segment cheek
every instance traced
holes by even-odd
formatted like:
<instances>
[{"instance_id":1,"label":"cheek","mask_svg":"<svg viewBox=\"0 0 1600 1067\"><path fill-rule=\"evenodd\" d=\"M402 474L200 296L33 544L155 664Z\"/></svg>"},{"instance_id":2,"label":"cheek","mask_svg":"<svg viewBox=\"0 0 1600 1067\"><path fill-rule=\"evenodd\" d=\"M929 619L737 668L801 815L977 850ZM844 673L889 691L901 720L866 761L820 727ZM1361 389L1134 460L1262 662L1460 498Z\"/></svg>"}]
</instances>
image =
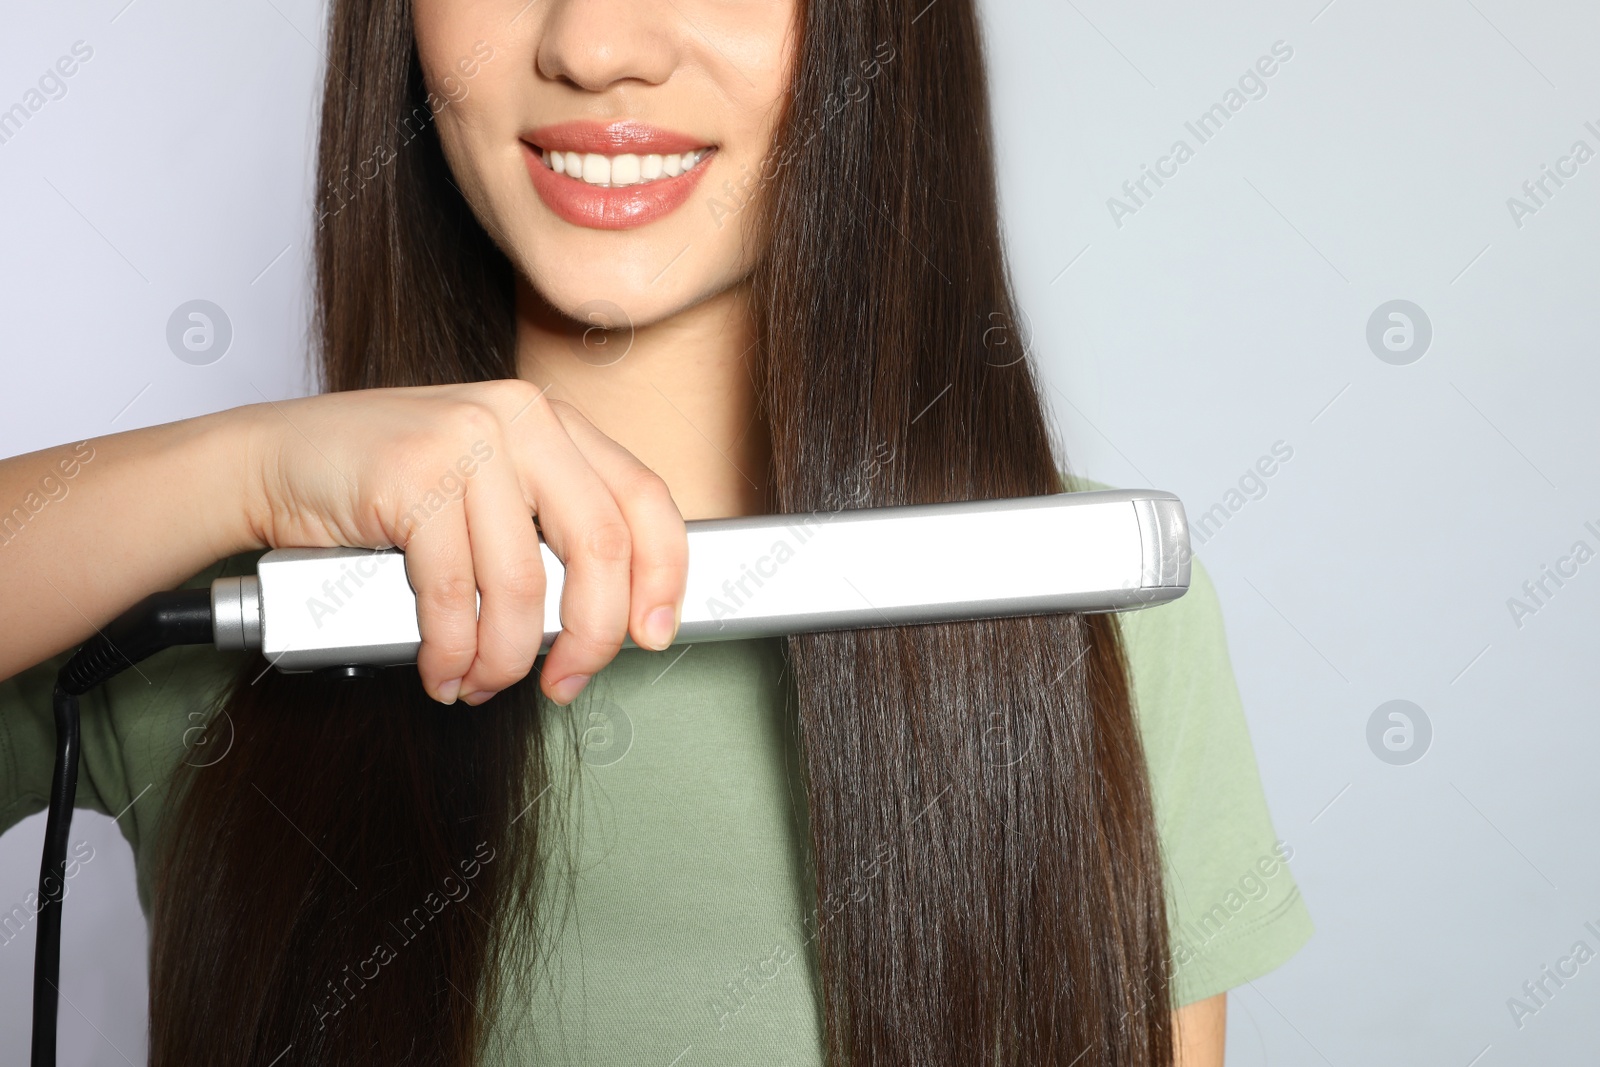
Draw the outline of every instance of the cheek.
<instances>
[{"instance_id":1,"label":"cheek","mask_svg":"<svg viewBox=\"0 0 1600 1067\"><path fill-rule=\"evenodd\" d=\"M796 22L793 5L775 3L759 24L748 28L738 59L740 69L735 78L728 79L727 89L739 97L738 103L750 117L751 125L764 135L769 135L789 86L790 72L797 53L800 28Z\"/></svg>"},{"instance_id":2,"label":"cheek","mask_svg":"<svg viewBox=\"0 0 1600 1067\"><path fill-rule=\"evenodd\" d=\"M443 104L457 104L474 94L492 75L496 67L505 67L509 41L505 20L493 16L498 4L462 4L439 0L414 0L413 25L419 61L430 100L436 108Z\"/></svg>"},{"instance_id":3,"label":"cheek","mask_svg":"<svg viewBox=\"0 0 1600 1067\"><path fill-rule=\"evenodd\" d=\"M794 5L776 2L761 11L760 19L745 23L732 46L725 49L731 68L719 72L720 89L727 101L725 130L728 136L714 178L705 188L705 197L719 197L743 217L745 209L777 175L772 162L782 149L776 142L778 124L789 87L790 73L797 49L798 28L794 24ZM700 213L714 233L734 229L732 217L720 218L717 210Z\"/></svg>"},{"instance_id":4,"label":"cheek","mask_svg":"<svg viewBox=\"0 0 1600 1067\"><path fill-rule=\"evenodd\" d=\"M440 0L414 0L414 30L431 119L454 180L481 216L495 192L496 174L505 169L506 146L512 142L509 124L517 92L517 62L506 34L505 20L488 17L493 4L461 4Z\"/></svg>"},{"instance_id":5,"label":"cheek","mask_svg":"<svg viewBox=\"0 0 1600 1067\"><path fill-rule=\"evenodd\" d=\"M514 155L514 139L496 134L494 102L487 86L473 83L467 96L438 110L434 125L442 153L452 181L486 230L492 235L518 232L518 228L512 220L518 203L525 193L526 179L519 160Z\"/></svg>"}]
</instances>

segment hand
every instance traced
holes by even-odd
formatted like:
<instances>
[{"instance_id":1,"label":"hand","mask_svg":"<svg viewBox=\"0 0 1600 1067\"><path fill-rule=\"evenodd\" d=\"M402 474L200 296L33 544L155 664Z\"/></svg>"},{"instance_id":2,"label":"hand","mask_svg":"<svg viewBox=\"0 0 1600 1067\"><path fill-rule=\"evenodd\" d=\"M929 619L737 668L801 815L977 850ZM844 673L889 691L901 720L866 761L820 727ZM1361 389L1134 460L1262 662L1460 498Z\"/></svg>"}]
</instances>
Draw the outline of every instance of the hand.
<instances>
[{"instance_id":1,"label":"hand","mask_svg":"<svg viewBox=\"0 0 1600 1067\"><path fill-rule=\"evenodd\" d=\"M665 649L676 633L686 581L688 549L684 521L663 480L570 405L548 399L532 383L513 379L456 385L347 391L243 408L250 418L248 518L257 543L272 547L401 547L417 601L421 643L417 664L425 689L440 702L478 704L527 675L541 646L546 581L533 515L566 571L561 606L562 628L541 669L541 688L555 703L569 704L590 678L611 660L628 634L642 648Z\"/></svg>"}]
</instances>

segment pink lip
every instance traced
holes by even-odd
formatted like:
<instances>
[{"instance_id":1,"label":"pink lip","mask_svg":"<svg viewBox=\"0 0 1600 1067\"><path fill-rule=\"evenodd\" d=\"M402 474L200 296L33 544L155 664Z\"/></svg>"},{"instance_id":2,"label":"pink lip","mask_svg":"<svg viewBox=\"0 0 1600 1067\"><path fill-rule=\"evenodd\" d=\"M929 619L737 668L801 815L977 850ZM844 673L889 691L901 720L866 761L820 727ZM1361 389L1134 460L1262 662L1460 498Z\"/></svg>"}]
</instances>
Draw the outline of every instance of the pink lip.
<instances>
[{"instance_id":1,"label":"pink lip","mask_svg":"<svg viewBox=\"0 0 1600 1067\"><path fill-rule=\"evenodd\" d=\"M576 179L557 174L544 164L540 149L612 155L627 153L669 155L711 147L701 139L635 122L602 123L577 121L538 128L522 134L525 161L536 192L552 211L571 224L597 229L618 230L638 227L665 216L683 205L696 187L709 162L709 156L683 174L636 185L611 188L593 186Z\"/></svg>"},{"instance_id":2,"label":"pink lip","mask_svg":"<svg viewBox=\"0 0 1600 1067\"><path fill-rule=\"evenodd\" d=\"M669 155L711 147L710 143L679 132L663 130L645 123L633 121L619 121L607 124L591 121L580 120L545 126L524 132L521 136L523 140L542 149L595 153L611 156L627 153Z\"/></svg>"}]
</instances>

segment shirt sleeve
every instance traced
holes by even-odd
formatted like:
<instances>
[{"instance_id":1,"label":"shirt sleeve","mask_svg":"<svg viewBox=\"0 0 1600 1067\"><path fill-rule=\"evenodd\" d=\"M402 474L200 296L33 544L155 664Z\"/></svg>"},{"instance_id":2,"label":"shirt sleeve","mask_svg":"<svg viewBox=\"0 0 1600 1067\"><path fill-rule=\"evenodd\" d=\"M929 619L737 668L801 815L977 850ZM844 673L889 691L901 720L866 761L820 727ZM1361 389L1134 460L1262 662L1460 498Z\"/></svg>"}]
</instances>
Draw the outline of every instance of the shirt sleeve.
<instances>
[{"instance_id":1,"label":"shirt sleeve","mask_svg":"<svg viewBox=\"0 0 1600 1067\"><path fill-rule=\"evenodd\" d=\"M1121 616L1164 856L1176 1005L1200 1000L1257 978L1285 962L1310 936L1314 928L1289 866L1294 850L1274 832L1230 662L1217 595L1203 564L1192 558L1190 590L1179 600Z\"/></svg>"},{"instance_id":2,"label":"shirt sleeve","mask_svg":"<svg viewBox=\"0 0 1600 1067\"><path fill-rule=\"evenodd\" d=\"M1314 927L1289 866L1294 849L1275 834L1231 663L1218 594L1204 565L1192 556L1190 589L1176 601L1116 615L1127 653L1136 711L1147 760L1164 863L1172 960L1174 1004L1180 1006L1210 997L1263 975L1287 961L1311 937ZM1066 483L1074 489L1102 489L1111 487L1077 478Z\"/></svg>"}]
</instances>

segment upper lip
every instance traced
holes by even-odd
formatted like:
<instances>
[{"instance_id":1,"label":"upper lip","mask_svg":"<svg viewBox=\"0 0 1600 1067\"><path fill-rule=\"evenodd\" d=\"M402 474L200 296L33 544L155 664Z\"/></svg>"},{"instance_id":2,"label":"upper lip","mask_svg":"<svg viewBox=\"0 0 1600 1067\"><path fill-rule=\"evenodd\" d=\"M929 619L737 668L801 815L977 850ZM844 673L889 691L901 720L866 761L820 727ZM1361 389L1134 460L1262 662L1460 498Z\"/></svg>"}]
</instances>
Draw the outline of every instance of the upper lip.
<instances>
[{"instance_id":1,"label":"upper lip","mask_svg":"<svg viewBox=\"0 0 1600 1067\"><path fill-rule=\"evenodd\" d=\"M626 120L604 123L588 120L574 120L540 127L523 132L521 139L539 148L552 151L569 151L613 156L625 153L670 155L713 146L710 142L685 133L662 129L643 122Z\"/></svg>"}]
</instances>

